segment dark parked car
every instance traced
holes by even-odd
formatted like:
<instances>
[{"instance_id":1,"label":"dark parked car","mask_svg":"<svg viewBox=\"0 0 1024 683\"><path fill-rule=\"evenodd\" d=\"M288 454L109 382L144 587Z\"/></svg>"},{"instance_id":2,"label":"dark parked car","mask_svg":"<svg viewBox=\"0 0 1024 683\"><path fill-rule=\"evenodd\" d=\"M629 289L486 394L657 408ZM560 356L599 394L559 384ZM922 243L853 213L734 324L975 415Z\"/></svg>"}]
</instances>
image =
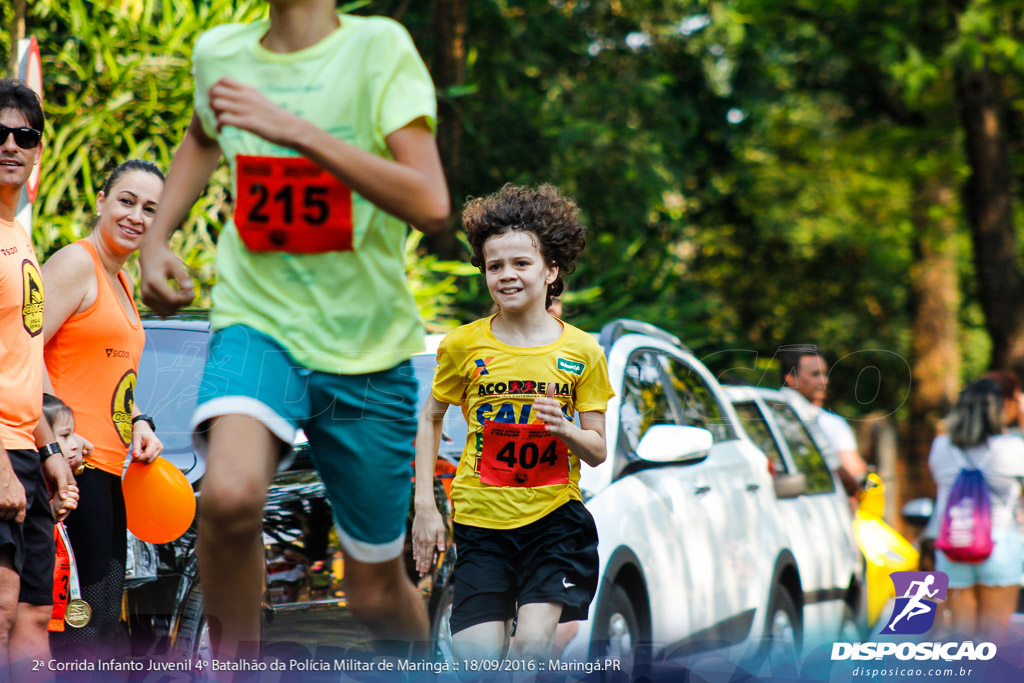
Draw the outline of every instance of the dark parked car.
<instances>
[{"instance_id":1,"label":"dark parked car","mask_svg":"<svg viewBox=\"0 0 1024 683\"><path fill-rule=\"evenodd\" d=\"M266 551L266 580L263 598L262 638L265 645L300 643L312 653L320 645L360 649L366 646L370 635L350 615L343 586L344 564L324 487L313 467L304 437L300 433L293 450L269 488L262 533ZM197 520L178 541L156 546L130 538L125 604L133 655L209 656L209 637L203 613L195 547L197 525ZM197 398L210 332L205 313L194 311L170 320L145 320L146 346L140 363L137 402L155 419L166 457L184 472L199 492L205 467L192 448L188 425ZM414 569L408 535L404 554L410 577L418 588L431 616L434 651L447 655L447 616L451 600L450 574L454 564L454 551L439 555L432 572L420 580ZM447 520L448 504L443 480L452 476L462 440L445 438L434 484L438 503ZM422 404L432 376L432 356L423 355L414 359Z\"/></svg>"}]
</instances>

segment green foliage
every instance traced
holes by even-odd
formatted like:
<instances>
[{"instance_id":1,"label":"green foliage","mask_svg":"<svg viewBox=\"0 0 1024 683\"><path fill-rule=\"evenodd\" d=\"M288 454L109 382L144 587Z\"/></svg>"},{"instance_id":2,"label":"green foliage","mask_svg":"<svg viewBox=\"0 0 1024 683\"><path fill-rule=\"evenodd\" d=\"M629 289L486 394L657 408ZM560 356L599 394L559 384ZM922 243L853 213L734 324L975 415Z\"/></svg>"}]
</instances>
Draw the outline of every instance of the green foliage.
<instances>
[{"instance_id":1,"label":"green foliage","mask_svg":"<svg viewBox=\"0 0 1024 683\"><path fill-rule=\"evenodd\" d=\"M943 2L870 0L616 0L480 0L466 4L465 83L439 83L439 96L452 110L464 135L458 175L448 179L455 201L492 192L505 183L552 183L577 198L591 233L565 298L567 316L582 327L596 329L615 316L646 319L679 334L720 371L768 372L779 343L815 342L840 362L832 379L853 413L901 406L907 392L904 358L910 351L908 273L915 262L914 189L924 178L943 177L955 186L968 175L951 84L956 63L984 63L1004 77L1009 93L1020 92L1024 67L1019 3L969 0L959 18ZM29 25L43 47L48 113L46 168L37 212L38 242L47 252L81 235L105 170L128 156L148 156L166 167L191 113L189 54L196 34L220 22L252 20L266 10L259 0L38 0L31 8ZM468 265L443 262L425 253L416 234L407 247L407 267L421 310L433 330L480 316L491 308L485 285ZM230 210L227 170L221 167L174 244L198 277L207 301L216 236ZM450 3L362 0L344 5L357 12L400 15L430 66L443 51L433 12ZM961 324L967 374L983 367L988 347L974 289L967 286ZM861 369L876 366L885 384L871 406L862 402ZM970 283L974 270L964 247L960 274ZM955 200L944 210L963 226ZM1020 129L1020 103L1014 99L1013 125Z\"/></svg>"},{"instance_id":2,"label":"green foliage","mask_svg":"<svg viewBox=\"0 0 1024 683\"><path fill-rule=\"evenodd\" d=\"M108 173L126 158L145 158L166 171L192 115L192 80L189 69L192 46L200 33L222 23L254 21L266 15L267 5L263 0L98 0L38 0L31 5L28 24L41 46L47 119L39 198L33 208L34 239L43 256L87 234L98 193ZM184 261L198 286L196 306L210 306L210 290L215 281L216 238L231 213L229 172L223 163L193 208L187 221L172 238L171 247ZM450 306L457 278L466 272L462 264L445 262L430 256L415 256L419 240L413 236L408 245L410 281L425 320L433 330L450 325ZM367 2L351 2L344 9L359 9ZM137 280L137 266L133 260L128 267Z\"/></svg>"},{"instance_id":3,"label":"green foliage","mask_svg":"<svg viewBox=\"0 0 1024 683\"><path fill-rule=\"evenodd\" d=\"M255 0L198 4L181 0L137 0L130 2L67 0L40 0L32 5L29 23L41 46L47 123L39 199L34 206L34 235L38 248L46 255L86 234L100 187L111 170L127 158L148 158L166 171L191 116L190 54L196 35L212 26L232 20L250 21L265 13L265 3ZM209 306L209 288L214 280L213 265L216 235L231 210L227 200L230 179L223 165L214 175L208 191L199 199L182 229L172 237L172 245L201 286L197 305Z\"/></svg>"}]
</instances>

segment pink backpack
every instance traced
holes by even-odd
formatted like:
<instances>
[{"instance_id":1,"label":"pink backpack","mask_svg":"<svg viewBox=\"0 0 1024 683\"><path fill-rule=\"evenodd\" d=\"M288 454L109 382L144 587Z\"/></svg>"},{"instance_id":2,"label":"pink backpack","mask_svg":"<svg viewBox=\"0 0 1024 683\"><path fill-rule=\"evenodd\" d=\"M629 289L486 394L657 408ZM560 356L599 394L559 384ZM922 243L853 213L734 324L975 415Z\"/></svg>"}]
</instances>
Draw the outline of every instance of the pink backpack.
<instances>
[{"instance_id":1,"label":"pink backpack","mask_svg":"<svg viewBox=\"0 0 1024 683\"><path fill-rule=\"evenodd\" d=\"M989 557L993 548L991 507L988 489L983 473L971 463L962 462L961 469L953 485L943 515L941 529L935 547L944 552L949 560L962 563L981 563Z\"/></svg>"}]
</instances>

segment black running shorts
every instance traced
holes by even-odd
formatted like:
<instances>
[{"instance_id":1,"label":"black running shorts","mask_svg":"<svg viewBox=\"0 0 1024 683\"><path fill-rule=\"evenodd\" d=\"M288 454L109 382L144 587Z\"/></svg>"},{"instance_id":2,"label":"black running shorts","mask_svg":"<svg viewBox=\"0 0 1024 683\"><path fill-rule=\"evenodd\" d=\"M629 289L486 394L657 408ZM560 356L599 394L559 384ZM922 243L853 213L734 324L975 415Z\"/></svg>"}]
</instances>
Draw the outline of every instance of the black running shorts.
<instances>
[{"instance_id":1,"label":"black running shorts","mask_svg":"<svg viewBox=\"0 0 1024 683\"><path fill-rule=\"evenodd\" d=\"M17 477L25 489L27 506L26 517L24 523L0 522L0 549L10 548L13 552L14 567L20 578L19 601L35 605L51 605L55 554L54 535L54 522L49 504L49 497L40 466L39 454L34 450L7 450L8 457Z\"/></svg>"},{"instance_id":2,"label":"black running shorts","mask_svg":"<svg viewBox=\"0 0 1024 683\"><path fill-rule=\"evenodd\" d=\"M535 603L562 603L561 622L587 619L590 604L596 592L598 574L597 532L593 517L580 501L570 501L537 521L515 529L490 529L459 524L453 525L456 555L454 600L450 625L452 634L477 624L512 619L520 605Z\"/></svg>"}]
</instances>

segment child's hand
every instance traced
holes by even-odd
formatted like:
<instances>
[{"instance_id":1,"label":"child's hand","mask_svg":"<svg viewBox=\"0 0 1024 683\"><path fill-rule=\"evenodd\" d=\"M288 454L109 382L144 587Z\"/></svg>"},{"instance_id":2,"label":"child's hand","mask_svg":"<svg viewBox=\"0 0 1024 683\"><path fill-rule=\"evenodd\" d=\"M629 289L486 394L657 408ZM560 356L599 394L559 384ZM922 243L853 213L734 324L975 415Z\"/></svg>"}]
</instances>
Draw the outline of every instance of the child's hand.
<instances>
[{"instance_id":1,"label":"child's hand","mask_svg":"<svg viewBox=\"0 0 1024 683\"><path fill-rule=\"evenodd\" d=\"M433 564L435 548L439 552L443 552L446 545L446 529L441 515L435 506L422 509L417 508L412 528L413 550L413 557L420 576L425 576L430 570Z\"/></svg>"},{"instance_id":2,"label":"child's hand","mask_svg":"<svg viewBox=\"0 0 1024 683\"><path fill-rule=\"evenodd\" d=\"M571 433L572 422L566 418L561 408L561 404L554 398L555 392L555 383L548 383L545 398L539 398L534 401L533 412L546 426L548 432L555 436L564 437Z\"/></svg>"},{"instance_id":3,"label":"child's hand","mask_svg":"<svg viewBox=\"0 0 1024 683\"><path fill-rule=\"evenodd\" d=\"M58 495L54 495L50 502L51 511L53 515L55 522L63 522L71 512L77 508L79 497L79 490L76 484L69 484L66 490L66 494L63 499Z\"/></svg>"},{"instance_id":4,"label":"child's hand","mask_svg":"<svg viewBox=\"0 0 1024 683\"><path fill-rule=\"evenodd\" d=\"M78 441L78 448L72 449L70 453L64 453L65 458L73 473L77 476L84 470L84 456L91 452L92 448L92 444L76 433L71 437ZM88 452L85 451L88 446Z\"/></svg>"}]
</instances>

